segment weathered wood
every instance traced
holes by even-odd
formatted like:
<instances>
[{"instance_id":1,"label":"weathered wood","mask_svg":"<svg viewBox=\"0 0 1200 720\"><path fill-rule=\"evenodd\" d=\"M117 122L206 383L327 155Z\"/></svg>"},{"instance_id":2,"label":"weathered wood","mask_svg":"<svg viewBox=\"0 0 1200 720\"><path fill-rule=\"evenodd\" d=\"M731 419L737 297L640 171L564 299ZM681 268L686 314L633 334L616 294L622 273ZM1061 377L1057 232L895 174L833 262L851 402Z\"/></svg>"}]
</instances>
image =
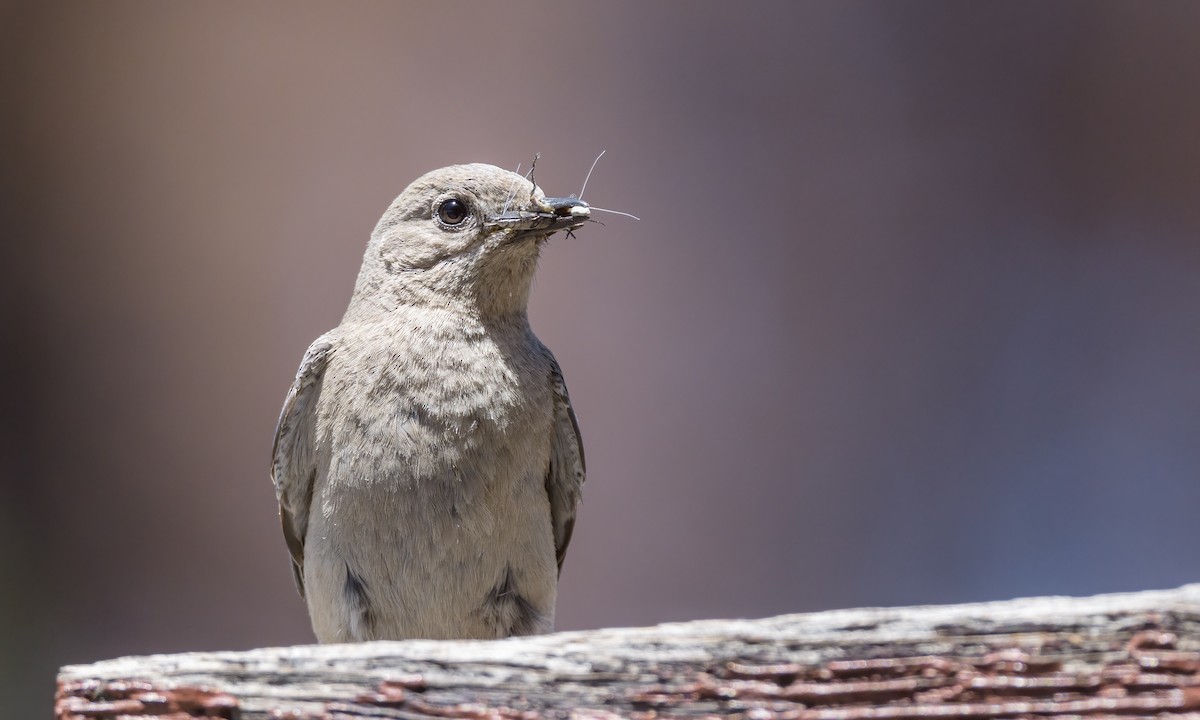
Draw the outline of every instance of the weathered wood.
<instances>
[{"instance_id":1,"label":"weathered wood","mask_svg":"<svg viewBox=\"0 0 1200 720\"><path fill-rule=\"evenodd\" d=\"M417 641L136 657L63 668L58 678L56 718L206 717L211 718L665 718L710 716L828 720L1085 716L1200 716L1200 588L1199 584L1172 590L1084 598L1039 598L973 605L837 611L746 621L706 621L633 629L612 629L490 642Z\"/></svg>"}]
</instances>

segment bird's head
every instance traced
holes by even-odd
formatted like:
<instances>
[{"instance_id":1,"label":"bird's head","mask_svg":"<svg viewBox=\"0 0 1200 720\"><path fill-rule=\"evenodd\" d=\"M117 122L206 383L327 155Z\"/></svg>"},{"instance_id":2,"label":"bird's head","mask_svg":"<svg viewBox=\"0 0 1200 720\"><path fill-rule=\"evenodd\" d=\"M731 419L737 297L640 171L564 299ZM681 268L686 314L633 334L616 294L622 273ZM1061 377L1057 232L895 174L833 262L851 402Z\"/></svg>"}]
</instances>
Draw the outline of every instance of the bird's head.
<instances>
[{"instance_id":1,"label":"bird's head","mask_svg":"<svg viewBox=\"0 0 1200 720\"><path fill-rule=\"evenodd\" d=\"M541 244L554 232L577 229L591 217L588 204L576 198L547 198L541 189L519 174L486 164L466 164L434 170L417 179L400 194L380 219L368 246L352 305L389 308L400 304L455 303L485 314L524 313Z\"/></svg>"}]
</instances>

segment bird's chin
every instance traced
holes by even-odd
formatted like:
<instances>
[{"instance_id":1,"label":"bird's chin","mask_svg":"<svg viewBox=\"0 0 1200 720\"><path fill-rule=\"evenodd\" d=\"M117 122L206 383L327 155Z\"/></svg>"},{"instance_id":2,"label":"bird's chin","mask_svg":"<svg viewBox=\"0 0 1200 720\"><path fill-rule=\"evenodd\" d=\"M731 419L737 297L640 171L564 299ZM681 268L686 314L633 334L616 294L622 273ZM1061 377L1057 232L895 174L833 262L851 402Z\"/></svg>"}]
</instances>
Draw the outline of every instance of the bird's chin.
<instances>
[{"instance_id":1,"label":"bird's chin","mask_svg":"<svg viewBox=\"0 0 1200 720\"><path fill-rule=\"evenodd\" d=\"M501 262L513 262L522 263L527 260L537 258L543 245L548 238L548 234L540 231L514 230L492 238L490 242L484 248L484 254Z\"/></svg>"},{"instance_id":2,"label":"bird's chin","mask_svg":"<svg viewBox=\"0 0 1200 720\"><path fill-rule=\"evenodd\" d=\"M533 229L531 230L515 230L511 231L500 241L499 245L506 246L534 245L539 246L545 243L554 232L541 229Z\"/></svg>"}]
</instances>

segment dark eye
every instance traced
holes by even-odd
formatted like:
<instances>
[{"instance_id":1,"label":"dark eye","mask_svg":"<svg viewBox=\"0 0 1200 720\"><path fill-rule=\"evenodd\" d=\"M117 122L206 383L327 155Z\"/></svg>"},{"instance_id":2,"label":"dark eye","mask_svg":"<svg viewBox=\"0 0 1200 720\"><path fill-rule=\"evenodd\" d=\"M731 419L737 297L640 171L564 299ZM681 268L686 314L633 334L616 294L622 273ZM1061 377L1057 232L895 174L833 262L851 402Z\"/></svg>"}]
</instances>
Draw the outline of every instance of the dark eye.
<instances>
[{"instance_id":1,"label":"dark eye","mask_svg":"<svg viewBox=\"0 0 1200 720\"><path fill-rule=\"evenodd\" d=\"M438 219L444 224L453 226L462 223L464 219L468 216L468 211L465 203L455 198L444 200L437 208Z\"/></svg>"}]
</instances>

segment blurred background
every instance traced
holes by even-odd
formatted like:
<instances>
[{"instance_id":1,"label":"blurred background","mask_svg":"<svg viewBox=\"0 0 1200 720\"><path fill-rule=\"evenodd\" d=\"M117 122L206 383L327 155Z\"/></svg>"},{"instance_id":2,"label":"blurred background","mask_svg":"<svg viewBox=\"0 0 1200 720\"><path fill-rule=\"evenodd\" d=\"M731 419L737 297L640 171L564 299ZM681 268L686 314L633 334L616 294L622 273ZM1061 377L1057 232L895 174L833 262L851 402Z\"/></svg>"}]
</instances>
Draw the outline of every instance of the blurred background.
<instances>
[{"instance_id":1,"label":"blurred background","mask_svg":"<svg viewBox=\"0 0 1200 720\"><path fill-rule=\"evenodd\" d=\"M0 694L3 717L45 716L57 666L131 654L307 643L313 638L291 580L267 470L273 427L286 390L308 342L340 321L372 226L393 197L425 170L468 160L524 168L538 151L537 181L551 194L577 193L592 159L607 149L586 190L591 203L641 215L640 222L612 216L546 248L532 302L532 324L563 365L586 441L590 480L560 590L558 627L568 629L843 608L1167 588L1200 579L1200 4L1186 2L812 3L151 3L8 2L0 5L0 219Z\"/></svg>"}]
</instances>

